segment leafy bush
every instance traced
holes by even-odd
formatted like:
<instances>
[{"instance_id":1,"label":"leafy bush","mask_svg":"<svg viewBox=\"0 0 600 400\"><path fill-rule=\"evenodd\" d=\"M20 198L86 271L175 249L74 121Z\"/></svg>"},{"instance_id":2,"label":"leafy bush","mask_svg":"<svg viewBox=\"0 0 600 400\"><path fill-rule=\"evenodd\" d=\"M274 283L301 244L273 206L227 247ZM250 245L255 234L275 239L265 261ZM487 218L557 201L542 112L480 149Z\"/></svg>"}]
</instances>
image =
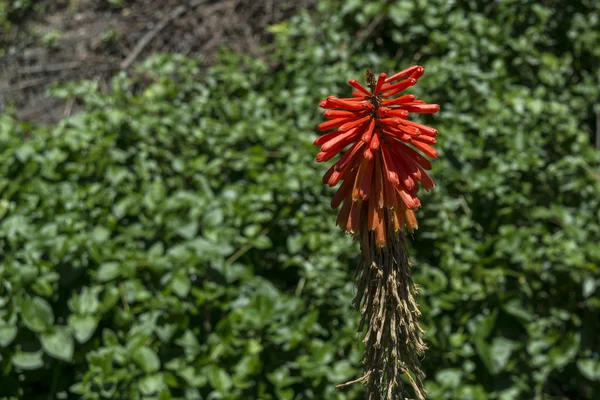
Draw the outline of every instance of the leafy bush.
<instances>
[{"instance_id":1,"label":"leafy bush","mask_svg":"<svg viewBox=\"0 0 600 400\"><path fill-rule=\"evenodd\" d=\"M418 215L421 227L410 242L429 349L424 364L432 399L596 399L600 394L600 343L598 337L600 270L600 156L590 143L595 104L599 101L599 10L585 0L559 9L529 1L516 4L430 1L392 2L323 1L318 9L271 28L276 40L264 61L224 52L214 67L175 55L150 58L136 73L114 77L111 94L101 94L93 83L85 82L57 89L55 95L79 98L86 110L51 127L31 126L4 115L0 118L0 338L1 396L30 399L42 394L60 398L358 399L360 387L336 392L334 385L359 376L361 348L355 331L358 315L350 310L356 246L334 227L335 213L327 206L332 192L319 182L326 167L314 164L314 127L321 118L317 103L323 96L348 92L344 80L361 76L366 68L393 71L418 61L428 68L416 91L429 102L442 104L442 112L426 121L440 130L440 155L433 172L438 187L425 197ZM384 38L380 43L370 40L369 31Z\"/></svg>"}]
</instances>

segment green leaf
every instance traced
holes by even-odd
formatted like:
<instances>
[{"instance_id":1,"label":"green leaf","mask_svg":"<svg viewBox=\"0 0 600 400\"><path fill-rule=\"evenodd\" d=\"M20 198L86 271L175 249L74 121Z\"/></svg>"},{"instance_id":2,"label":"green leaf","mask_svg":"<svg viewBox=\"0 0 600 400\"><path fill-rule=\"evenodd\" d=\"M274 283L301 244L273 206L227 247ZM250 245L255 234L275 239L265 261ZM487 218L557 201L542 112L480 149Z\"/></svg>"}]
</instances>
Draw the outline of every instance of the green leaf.
<instances>
[{"instance_id":1,"label":"green leaf","mask_svg":"<svg viewBox=\"0 0 600 400\"><path fill-rule=\"evenodd\" d=\"M491 357L493 366L491 370L492 373L497 373L505 370L512 353L518 346L514 341L509 340L502 337L498 337L493 339L491 349Z\"/></svg>"},{"instance_id":2,"label":"green leaf","mask_svg":"<svg viewBox=\"0 0 600 400\"><path fill-rule=\"evenodd\" d=\"M190 290L191 285L191 281L186 275L182 274L178 274L174 276L174 277L171 283L171 287L177 296L181 298L185 298L188 294Z\"/></svg>"},{"instance_id":3,"label":"green leaf","mask_svg":"<svg viewBox=\"0 0 600 400\"><path fill-rule=\"evenodd\" d=\"M134 360L147 374L155 372L160 369L160 360L157 355L152 349L147 346L143 346L134 351L133 357Z\"/></svg>"},{"instance_id":4,"label":"green leaf","mask_svg":"<svg viewBox=\"0 0 600 400\"><path fill-rule=\"evenodd\" d=\"M145 395L149 395L157 393L165 387L164 376L163 374L155 374L149 375L144 377L137 383L141 393Z\"/></svg>"},{"instance_id":5,"label":"green leaf","mask_svg":"<svg viewBox=\"0 0 600 400\"><path fill-rule=\"evenodd\" d=\"M576 357L579 347L581 339L580 334L571 332L563 336L560 341L551 348L548 354L550 363L557 368L562 368Z\"/></svg>"},{"instance_id":6,"label":"green leaf","mask_svg":"<svg viewBox=\"0 0 600 400\"><path fill-rule=\"evenodd\" d=\"M208 368L207 374L210 385L222 394L228 394L232 386L232 381L230 375L224 370L215 365Z\"/></svg>"},{"instance_id":7,"label":"green leaf","mask_svg":"<svg viewBox=\"0 0 600 400\"><path fill-rule=\"evenodd\" d=\"M459 386L464 373L459 369L443 369L437 373L435 378L437 382L438 382L444 387L451 388L455 388Z\"/></svg>"},{"instance_id":8,"label":"green leaf","mask_svg":"<svg viewBox=\"0 0 600 400\"><path fill-rule=\"evenodd\" d=\"M35 332L44 332L52 326L54 322L54 315L51 307L45 299L38 297L33 297L35 298L23 300L21 307L21 313L24 324L31 330Z\"/></svg>"},{"instance_id":9,"label":"green leaf","mask_svg":"<svg viewBox=\"0 0 600 400\"><path fill-rule=\"evenodd\" d=\"M504 371L507 365L513 350L517 348L518 344L502 337L497 337L492 340L491 346L482 339L476 338L475 345L478 353L488 370L492 374L497 374Z\"/></svg>"},{"instance_id":10,"label":"green leaf","mask_svg":"<svg viewBox=\"0 0 600 400\"><path fill-rule=\"evenodd\" d=\"M113 279L121 275L121 271L119 263L115 262L106 262L100 266L97 272L96 279L100 282L105 282Z\"/></svg>"},{"instance_id":11,"label":"green leaf","mask_svg":"<svg viewBox=\"0 0 600 400\"><path fill-rule=\"evenodd\" d=\"M65 327L55 327L52 331L43 333L41 336L41 341L42 347L47 354L55 358L65 361L71 361L73 356L74 346L73 338L70 332Z\"/></svg>"},{"instance_id":12,"label":"green leaf","mask_svg":"<svg viewBox=\"0 0 600 400\"><path fill-rule=\"evenodd\" d=\"M72 329L76 340L80 343L85 343L90 339L94 332L97 326L98 322L98 318L93 316L85 316L71 315L68 321L69 325Z\"/></svg>"},{"instance_id":13,"label":"green leaf","mask_svg":"<svg viewBox=\"0 0 600 400\"><path fill-rule=\"evenodd\" d=\"M6 347L12 343L17 334L17 327L3 324L0 321L0 347Z\"/></svg>"},{"instance_id":14,"label":"green leaf","mask_svg":"<svg viewBox=\"0 0 600 400\"><path fill-rule=\"evenodd\" d=\"M198 223L197 221L193 221L178 229L177 232L184 238L189 240L193 239L196 235L198 228Z\"/></svg>"},{"instance_id":15,"label":"green leaf","mask_svg":"<svg viewBox=\"0 0 600 400\"><path fill-rule=\"evenodd\" d=\"M210 227L217 227L222 223L224 218L222 210L219 208L214 208L214 209L208 212L204 215L203 222L205 226Z\"/></svg>"},{"instance_id":16,"label":"green leaf","mask_svg":"<svg viewBox=\"0 0 600 400\"><path fill-rule=\"evenodd\" d=\"M13 356L11 360L14 365L18 368L25 370L32 370L37 369L43 366L42 351L34 352L24 352L18 351Z\"/></svg>"},{"instance_id":17,"label":"green leaf","mask_svg":"<svg viewBox=\"0 0 600 400\"><path fill-rule=\"evenodd\" d=\"M580 372L589 380L594 381L600 382L600 361L592 359L577 360L577 366Z\"/></svg>"}]
</instances>

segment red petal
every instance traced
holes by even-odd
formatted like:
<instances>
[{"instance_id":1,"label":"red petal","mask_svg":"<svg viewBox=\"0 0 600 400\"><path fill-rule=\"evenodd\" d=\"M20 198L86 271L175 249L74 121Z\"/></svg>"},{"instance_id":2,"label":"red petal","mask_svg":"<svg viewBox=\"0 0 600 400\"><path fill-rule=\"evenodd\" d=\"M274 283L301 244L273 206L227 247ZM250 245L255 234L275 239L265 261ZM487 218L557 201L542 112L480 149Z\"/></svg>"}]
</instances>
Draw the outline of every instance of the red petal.
<instances>
[{"instance_id":1,"label":"red petal","mask_svg":"<svg viewBox=\"0 0 600 400\"><path fill-rule=\"evenodd\" d=\"M375 173L374 177L375 183L375 189L376 197L371 199L376 199L378 208L383 208L385 201L384 190L384 186L383 167L381 157L382 159L381 153L377 152L375 155Z\"/></svg>"},{"instance_id":2,"label":"red petal","mask_svg":"<svg viewBox=\"0 0 600 400\"><path fill-rule=\"evenodd\" d=\"M407 118L409 115L408 111L405 110L393 109L386 113L386 116L393 117L395 117L403 119Z\"/></svg>"},{"instance_id":3,"label":"red petal","mask_svg":"<svg viewBox=\"0 0 600 400\"><path fill-rule=\"evenodd\" d=\"M395 156L397 160L401 162L405 170L416 180L421 180L421 171L419 168L419 164L409 155L410 151L417 153L408 146L402 143L390 141L389 144L391 150Z\"/></svg>"},{"instance_id":4,"label":"red petal","mask_svg":"<svg viewBox=\"0 0 600 400\"><path fill-rule=\"evenodd\" d=\"M360 212L363 204L359 201L353 201L351 206L350 215L346 227L346 231L350 233L358 233L360 226Z\"/></svg>"},{"instance_id":5,"label":"red petal","mask_svg":"<svg viewBox=\"0 0 600 400\"><path fill-rule=\"evenodd\" d=\"M359 128L355 128L343 133L338 135L334 137L322 145L321 151L326 152L336 149L340 151L353 141L359 137L362 132Z\"/></svg>"},{"instance_id":6,"label":"red petal","mask_svg":"<svg viewBox=\"0 0 600 400\"><path fill-rule=\"evenodd\" d=\"M333 174L334 172L335 165L332 165L323 176L322 180L323 184L327 184L327 183Z\"/></svg>"},{"instance_id":7,"label":"red petal","mask_svg":"<svg viewBox=\"0 0 600 400\"><path fill-rule=\"evenodd\" d=\"M380 105L387 107L387 106L404 104L405 103L410 103L415 101L416 97L416 96L408 94L409 95L404 95L394 99L383 100Z\"/></svg>"},{"instance_id":8,"label":"red petal","mask_svg":"<svg viewBox=\"0 0 600 400\"><path fill-rule=\"evenodd\" d=\"M406 209L404 212L405 216L405 222L407 227L409 231L413 232L416 229L418 229L418 225L414 212L411 210Z\"/></svg>"},{"instance_id":9,"label":"red petal","mask_svg":"<svg viewBox=\"0 0 600 400\"><path fill-rule=\"evenodd\" d=\"M422 124L417 123L409 120L403 120L399 123L406 125L413 126L417 128L424 134L431 136L437 136L439 132L435 129Z\"/></svg>"},{"instance_id":10,"label":"red petal","mask_svg":"<svg viewBox=\"0 0 600 400\"><path fill-rule=\"evenodd\" d=\"M394 127L398 126L400 122L400 118L395 117L392 117L388 118L381 118L379 119L379 123L393 127Z\"/></svg>"},{"instance_id":11,"label":"red petal","mask_svg":"<svg viewBox=\"0 0 600 400\"><path fill-rule=\"evenodd\" d=\"M336 209L341 203L345 199L349 199L353 185L351 180L344 180L342 184L337 191L333 198L331 202L331 208Z\"/></svg>"},{"instance_id":12,"label":"red petal","mask_svg":"<svg viewBox=\"0 0 600 400\"><path fill-rule=\"evenodd\" d=\"M365 143L361 141L359 141L353 145L340 159L336 164L336 170L339 171L345 170L352 163L353 163L359 153L359 151L364 144Z\"/></svg>"},{"instance_id":13,"label":"red petal","mask_svg":"<svg viewBox=\"0 0 600 400\"><path fill-rule=\"evenodd\" d=\"M398 93L407 89L407 88L416 84L416 79L410 78L403 81L390 85L386 88L384 88L385 93L382 94L382 97L385 98L392 96Z\"/></svg>"},{"instance_id":14,"label":"red petal","mask_svg":"<svg viewBox=\"0 0 600 400\"><path fill-rule=\"evenodd\" d=\"M414 72L410 75L410 77L418 80L424 73L425 69L421 66L417 66L417 67Z\"/></svg>"},{"instance_id":15,"label":"red petal","mask_svg":"<svg viewBox=\"0 0 600 400\"><path fill-rule=\"evenodd\" d=\"M402 141L409 142L413 139L412 138L411 136L399 130L390 127L388 128L383 129L383 132L387 135L391 136L397 139Z\"/></svg>"},{"instance_id":16,"label":"red petal","mask_svg":"<svg viewBox=\"0 0 600 400\"><path fill-rule=\"evenodd\" d=\"M375 94L376 95L380 93L383 85L384 85L387 75L386 74L382 72L380 74L376 85Z\"/></svg>"},{"instance_id":17,"label":"red petal","mask_svg":"<svg viewBox=\"0 0 600 400\"><path fill-rule=\"evenodd\" d=\"M394 209L393 216L394 219L395 231L397 231L403 226L405 222L404 209L403 207L396 207L398 208Z\"/></svg>"},{"instance_id":18,"label":"red petal","mask_svg":"<svg viewBox=\"0 0 600 400\"><path fill-rule=\"evenodd\" d=\"M353 118L337 118L335 119L334 119L323 122L317 126L318 129L322 131L326 131L340 126L346 123L347 122L352 121L355 119Z\"/></svg>"},{"instance_id":19,"label":"red petal","mask_svg":"<svg viewBox=\"0 0 600 400\"><path fill-rule=\"evenodd\" d=\"M415 104L414 102L411 104L405 104L401 105L401 108L410 112L421 113L435 113L440 110L439 109L439 105L435 104Z\"/></svg>"},{"instance_id":20,"label":"red petal","mask_svg":"<svg viewBox=\"0 0 600 400\"><path fill-rule=\"evenodd\" d=\"M324 162L329 160L335 156L339 151L333 152L324 152L322 151L317 154L316 159L317 162Z\"/></svg>"},{"instance_id":21,"label":"red petal","mask_svg":"<svg viewBox=\"0 0 600 400\"><path fill-rule=\"evenodd\" d=\"M421 173L418 165L404 154L399 154L391 147L392 152L395 157L395 161L398 166L399 170L399 176L403 186L405 188L408 190L412 190L415 186L415 180L421 180Z\"/></svg>"},{"instance_id":22,"label":"red petal","mask_svg":"<svg viewBox=\"0 0 600 400\"><path fill-rule=\"evenodd\" d=\"M375 242L378 247L384 247L386 244L386 240L385 225L383 215L383 211L382 209L378 209L377 213L380 213L379 217L380 217L377 225L375 231Z\"/></svg>"},{"instance_id":23,"label":"red petal","mask_svg":"<svg viewBox=\"0 0 600 400\"><path fill-rule=\"evenodd\" d=\"M371 92L364 87L355 79L352 79L347 82L351 85L351 86L357 89L366 95L371 96L372 94Z\"/></svg>"},{"instance_id":24,"label":"red petal","mask_svg":"<svg viewBox=\"0 0 600 400\"><path fill-rule=\"evenodd\" d=\"M344 123L339 129L340 132L344 132L354 128L372 119L374 120L373 116L368 115L367 116L348 122Z\"/></svg>"},{"instance_id":25,"label":"red petal","mask_svg":"<svg viewBox=\"0 0 600 400\"><path fill-rule=\"evenodd\" d=\"M363 177L367 166L366 162L363 160L359 166L358 171L355 178L354 183L352 194L352 199L355 201L361 199L360 189L362 184Z\"/></svg>"},{"instance_id":26,"label":"red petal","mask_svg":"<svg viewBox=\"0 0 600 400\"><path fill-rule=\"evenodd\" d=\"M378 209L374 203L375 202L369 202L368 215L368 230L372 231L375 230L375 229L379 222L379 216Z\"/></svg>"},{"instance_id":27,"label":"red petal","mask_svg":"<svg viewBox=\"0 0 600 400\"><path fill-rule=\"evenodd\" d=\"M413 149L408 146L402 146L404 147L403 152L412 160L426 170L430 170L432 169L432 165L430 161L422 155Z\"/></svg>"},{"instance_id":28,"label":"red petal","mask_svg":"<svg viewBox=\"0 0 600 400\"><path fill-rule=\"evenodd\" d=\"M324 116L329 119L334 118L353 118L362 116L361 113L353 112L354 111L336 110L327 110L324 112Z\"/></svg>"},{"instance_id":29,"label":"red petal","mask_svg":"<svg viewBox=\"0 0 600 400\"><path fill-rule=\"evenodd\" d=\"M419 135L414 137L413 136L413 140L429 144L436 144L437 142L435 138L431 136L425 135Z\"/></svg>"},{"instance_id":30,"label":"red petal","mask_svg":"<svg viewBox=\"0 0 600 400\"><path fill-rule=\"evenodd\" d=\"M337 98L333 96L329 96L318 105L323 108L339 108L359 111L357 110L372 109L374 106L370 102L366 101L361 98Z\"/></svg>"},{"instance_id":31,"label":"red petal","mask_svg":"<svg viewBox=\"0 0 600 400\"><path fill-rule=\"evenodd\" d=\"M411 76L418 68L423 68L417 65L416 65L406 68L406 69L391 76L386 79L386 83L392 82L393 81Z\"/></svg>"},{"instance_id":32,"label":"red petal","mask_svg":"<svg viewBox=\"0 0 600 400\"><path fill-rule=\"evenodd\" d=\"M382 154L383 155L384 169L387 180L394 186L398 186L400 183L397 168L395 163L386 145L381 146Z\"/></svg>"},{"instance_id":33,"label":"red petal","mask_svg":"<svg viewBox=\"0 0 600 400\"><path fill-rule=\"evenodd\" d=\"M419 166L419 167L421 171L421 181L420 181L424 188L428 191L432 190L435 186L435 184L431 177Z\"/></svg>"},{"instance_id":34,"label":"red petal","mask_svg":"<svg viewBox=\"0 0 600 400\"><path fill-rule=\"evenodd\" d=\"M337 224L340 228L344 229L348 226L348 221L351 209L352 202L350 199L346 199L340 211L336 220L336 226Z\"/></svg>"},{"instance_id":35,"label":"red petal","mask_svg":"<svg viewBox=\"0 0 600 400\"><path fill-rule=\"evenodd\" d=\"M370 195L371 181L372 183L373 177L374 163L372 159L370 160L364 160L367 164L364 173L362 177L359 193L363 201L368 199Z\"/></svg>"},{"instance_id":36,"label":"red petal","mask_svg":"<svg viewBox=\"0 0 600 400\"><path fill-rule=\"evenodd\" d=\"M380 146L380 139L378 134L376 133L373 137L370 144L370 148L372 151L376 151Z\"/></svg>"},{"instance_id":37,"label":"red petal","mask_svg":"<svg viewBox=\"0 0 600 400\"><path fill-rule=\"evenodd\" d=\"M426 155L432 158L436 158L438 155L437 151L434 148L427 144L417 141L413 141L411 144L416 148L421 151Z\"/></svg>"},{"instance_id":38,"label":"red petal","mask_svg":"<svg viewBox=\"0 0 600 400\"><path fill-rule=\"evenodd\" d=\"M364 143L369 143L371 140L373 133L376 121L375 118L372 118L369 126L364 133L362 137L362 141L366 142Z\"/></svg>"},{"instance_id":39,"label":"red petal","mask_svg":"<svg viewBox=\"0 0 600 400\"><path fill-rule=\"evenodd\" d=\"M407 208L413 210L420 207L420 202L415 193L411 189L411 191L403 189L398 189L397 191L404 204L405 204Z\"/></svg>"}]
</instances>

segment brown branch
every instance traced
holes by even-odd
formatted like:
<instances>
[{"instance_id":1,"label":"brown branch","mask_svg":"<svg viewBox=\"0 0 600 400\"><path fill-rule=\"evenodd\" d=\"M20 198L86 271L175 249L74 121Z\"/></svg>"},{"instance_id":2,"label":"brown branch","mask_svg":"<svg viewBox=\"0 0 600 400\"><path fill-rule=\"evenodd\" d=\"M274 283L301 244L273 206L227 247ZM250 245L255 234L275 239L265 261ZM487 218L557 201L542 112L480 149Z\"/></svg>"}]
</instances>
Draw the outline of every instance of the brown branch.
<instances>
[{"instance_id":1,"label":"brown branch","mask_svg":"<svg viewBox=\"0 0 600 400\"><path fill-rule=\"evenodd\" d=\"M247 243L226 260L225 264L230 265L247 252L254 247L254 243ZM259 233L259 236L267 234L269 230L266 228Z\"/></svg>"},{"instance_id":2,"label":"brown branch","mask_svg":"<svg viewBox=\"0 0 600 400\"><path fill-rule=\"evenodd\" d=\"M370 375L372 371L368 371L366 374L359 378L342 384L336 385L336 389L341 389L354 384L359 383L364 383L365 379L366 381Z\"/></svg>"},{"instance_id":3,"label":"brown branch","mask_svg":"<svg viewBox=\"0 0 600 400\"><path fill-rule=\"evenodd\" d=\"M136 59L144 49L154 38L159 32L167 26L170 21L176 18L186 10L186 6L180 5L173 10L162 18L153 29L145 34L142 38L136 45L126 59L121 63L120 67L124 70L128 68Z\"/></svg>"}]
</instances>

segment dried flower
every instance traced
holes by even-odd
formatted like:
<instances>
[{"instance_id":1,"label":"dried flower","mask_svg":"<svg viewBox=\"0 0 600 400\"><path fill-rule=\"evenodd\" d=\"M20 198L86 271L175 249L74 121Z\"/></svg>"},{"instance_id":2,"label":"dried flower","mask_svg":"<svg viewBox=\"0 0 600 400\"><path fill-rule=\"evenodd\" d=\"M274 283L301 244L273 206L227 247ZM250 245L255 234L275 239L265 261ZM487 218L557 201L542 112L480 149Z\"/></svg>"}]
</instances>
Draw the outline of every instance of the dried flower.
<instances>
[{"instance_id":1,"label":"dried flower","mask_svg":"<svg viewBox=\"0 0 600 400\"><path fill-rule=\"evenodd\" d=\"M376 245L383 248L386 244L387 225L393 225L393 232L397 232L405 225L411 233L418 225L413 211L421 206L417 195L419 181L426 190L431 190L435 184L426 171L431 169L431 163L423 154L432 158L437 157L437 151L432 147L436 142L437 130L409 120L410 113L436 113L440 107L435 104L427 104L410 94L394 97L417 82L424 72L424 67L413 66L389 77L382 72L377 79L371 71L366 72L369 90L353 79L348 82L355 90L350 98L327 97L320 104L328 121L322 123L317 127L322 131L331 131L317 138L313 144L322 146L316 158L318 162L328 161L350 145L348 150L324 175L323 182L332 187L342 182L331 203L332 209L342 205L336 224L357 237L362 231L365 236L369 230L375 232Z\"/></svg>"}]
</instances>

